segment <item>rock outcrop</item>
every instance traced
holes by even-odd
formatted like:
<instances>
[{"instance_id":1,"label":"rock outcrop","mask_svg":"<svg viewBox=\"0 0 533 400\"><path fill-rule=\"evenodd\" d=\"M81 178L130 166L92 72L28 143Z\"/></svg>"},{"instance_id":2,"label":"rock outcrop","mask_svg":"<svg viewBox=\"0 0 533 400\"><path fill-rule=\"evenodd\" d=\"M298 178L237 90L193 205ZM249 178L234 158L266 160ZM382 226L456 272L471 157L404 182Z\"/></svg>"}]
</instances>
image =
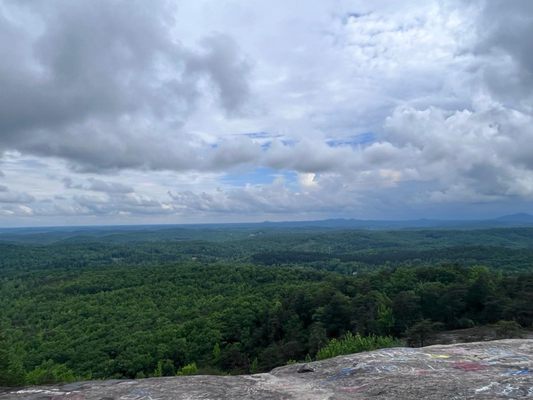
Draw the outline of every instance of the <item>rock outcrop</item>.
<instances>
[{"instance_id":1,"label":"rock outcrop","mask_svg":"<svg viewBox=\"0 0 533 400\"><path fill-rule=\"evenodd\" d=\"M128 380L91 381L47 387L35 387L0 391L0 399L65 400L153 400L176 399L184 400L205 399L280 399L395 399L428 399L510 399L533 398L533 340L516 339L451 345L439 345L420 348L395 348L355 354L307 364L298 364L277 368L269 373L238 376L198 376Z\"/></svg>"}]
</instances>

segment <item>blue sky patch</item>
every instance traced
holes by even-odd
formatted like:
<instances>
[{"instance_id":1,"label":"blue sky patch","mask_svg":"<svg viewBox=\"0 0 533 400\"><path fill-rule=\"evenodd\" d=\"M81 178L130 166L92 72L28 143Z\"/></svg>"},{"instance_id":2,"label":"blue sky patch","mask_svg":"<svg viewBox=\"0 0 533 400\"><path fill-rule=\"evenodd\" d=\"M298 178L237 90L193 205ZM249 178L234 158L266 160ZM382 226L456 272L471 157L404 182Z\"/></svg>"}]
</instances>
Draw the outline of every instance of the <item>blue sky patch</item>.
<instances>
[{"instance_id":1,"label":"blue sky patch","mask_svg":"<svg viewBox=\"0 0 533 400\"><path fill-rule=\"evenodd\" d=\"M248 184L257 185L271 184L277 176L282 176L289 187L297 181L297 175L294 171L282 170L278 170L266 167L259 167L249 171L244 171L241 173L233 173L227 174L220 179L224 183L232 186L243 187Z\"/></svg>"},{"instance_id":2,"label":"blue sky patch","mask_svg":"<svg viewBox=\"0 0 533 400\"><path fill-rule=\"evenodd\" d=\"M346 137L338 138L327 139L326 142L330 147L336 147L349 146L351 147L370 144L376 141L376 135L372 132L367 132L360 134Z\"/></svg>"}]
</instances>

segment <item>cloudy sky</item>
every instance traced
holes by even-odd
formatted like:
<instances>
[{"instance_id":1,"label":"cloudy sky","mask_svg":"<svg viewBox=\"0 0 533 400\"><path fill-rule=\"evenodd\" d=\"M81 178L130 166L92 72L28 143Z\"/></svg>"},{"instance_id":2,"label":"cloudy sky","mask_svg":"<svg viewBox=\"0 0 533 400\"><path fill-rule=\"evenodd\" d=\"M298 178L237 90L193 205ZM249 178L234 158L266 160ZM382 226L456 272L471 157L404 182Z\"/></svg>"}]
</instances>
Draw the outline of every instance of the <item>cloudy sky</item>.
<instances>
[{"instance_id":1,"label":"cloudy sky","mask_svg":"<svg viewBox=\"0 0 533 400\"><path fill-rule=\"evenodd\" d=\"M317 219L335 217L373 219L446 218L480 218L533 210L533 0L444 1L202 0L152 1L120 0L0 0L0 226L94 224L169 223Z\"/></svg>"}]
</instances>

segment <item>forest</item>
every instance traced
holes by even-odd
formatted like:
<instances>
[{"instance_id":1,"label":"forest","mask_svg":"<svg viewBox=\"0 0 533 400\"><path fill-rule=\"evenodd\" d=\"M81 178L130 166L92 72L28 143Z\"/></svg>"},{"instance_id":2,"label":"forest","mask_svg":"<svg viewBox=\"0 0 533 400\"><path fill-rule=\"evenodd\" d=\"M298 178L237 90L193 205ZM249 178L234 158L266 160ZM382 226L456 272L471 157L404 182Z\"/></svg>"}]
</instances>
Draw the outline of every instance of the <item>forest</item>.
<instances>
[{"instance_id":1,"label":"forest","mask_svg":"<svg viewBox=\"0 0 533 400\"><path fill-rule=\"evenodd\" d=\"M333 356L344 340L355 342L363 349L412 343L412 338L426 331L465 328L506 321L530 329L533 325L533 228L470 230L426 230L382 231L238 227L211 228L168 228L108 231L85 230L81 232L54 231L0 236L0 387L89 379L130 378L192 374L234 374L266 371L287 363Z\"/></svg>"}]
</instances>

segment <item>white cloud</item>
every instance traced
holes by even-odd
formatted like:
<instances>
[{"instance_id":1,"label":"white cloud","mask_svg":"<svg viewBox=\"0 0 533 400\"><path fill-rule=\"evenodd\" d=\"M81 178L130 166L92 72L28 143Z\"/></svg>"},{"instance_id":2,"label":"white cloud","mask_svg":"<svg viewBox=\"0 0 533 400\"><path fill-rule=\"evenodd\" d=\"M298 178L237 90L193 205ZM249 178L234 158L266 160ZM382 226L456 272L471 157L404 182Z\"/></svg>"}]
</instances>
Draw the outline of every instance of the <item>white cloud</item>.
<instances>
[{"instance_id":1,"label":"white cloud","mask_svg":"<svg viewBox=\"0 0 533 400\"><path fill-rule=\"evenodd\" d=\"M144 3L125 2L120 8L99 0L86 7L64 2L4 2L0 7L0 146L0 212L6 222L18 215L57 221L107 217L114 221L178 222L191 219L332 216L422 216L453 203L465 215L471 209L510 212L533 199L533 132L531 32L533 13L530 1L465 2L461 0L392 2L336 1L257 2L200 0L176 5L162 1L151 3L149 14ZM248 184L228 183L226 175L252 175ZM254 171L270 171L267 178Z\"/></svg>"}]
</instances>

